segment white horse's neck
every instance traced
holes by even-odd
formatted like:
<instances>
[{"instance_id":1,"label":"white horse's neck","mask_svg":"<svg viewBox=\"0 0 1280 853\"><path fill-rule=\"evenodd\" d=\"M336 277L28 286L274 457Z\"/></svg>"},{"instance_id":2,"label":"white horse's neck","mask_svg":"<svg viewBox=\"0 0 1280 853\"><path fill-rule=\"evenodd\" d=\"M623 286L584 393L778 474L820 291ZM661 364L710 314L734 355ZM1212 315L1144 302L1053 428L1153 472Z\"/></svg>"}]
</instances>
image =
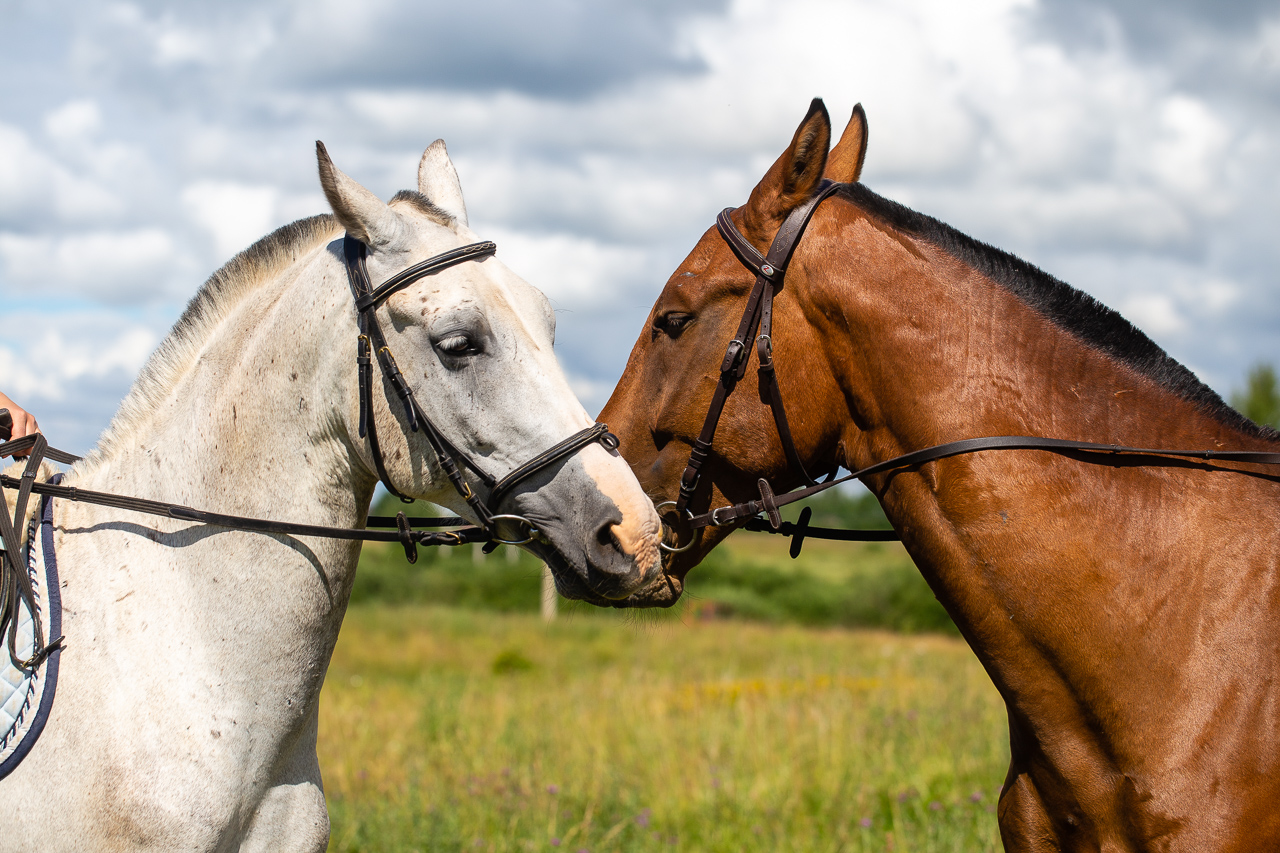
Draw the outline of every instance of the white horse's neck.
<instances>
[{"instance_id":1,"label":"white horse's neck","mask_svg":"<svg viewBox=\"0 0 1280 853\"><path fill-rule=\"evenodd\" d=\"M129 417L126 436L109 436L105 453L89 459L75 478L81 485L192 505L219 512L347 526L362 518L375 484L368 471L354 459L343 413L356 405L355 327L350 295L340 261L323 244L312 248L308 257L254 288L229 309L202 342L192 346L192 357L164 392L150 394L150 412Z\"/></svg>"},{"instance_id":2,"label":"white horse's neck","mask_svg":"<svg viewBox=\"0 0 1280 853\"><path fill-rule=\"evenodd\" d=\"M134 684L148 705L138 709L137 739L125 732L110 760L153 764L183 778L168 780L183 796L240 797L251 803L262 791L202 788L204 778L267 779L265 766L293 753L313 764L318 695L342 619L359 551L358 543L231 531L92 506L59 502L57 508L67 643L62 659L65 685L82 696L59 696L63 712L88 717L79 728L91 729L94 709L110 706L112 684ZM229 310L169 390L153 394L154 411L131 419L129 439L107 442L109 451L90 461L70 480L82 487L190 505L218 512L341 526L360 524L376 482L355 456L345 427L356 404L355 323L342 265L320 245L302 262L254 289ZM191 731L187 742L149 738L148 731ZM166 801L166 790L137 791L139 799ZM237 803L201 806L236 811ZM174 801L179 811L193 805Z\"/></svg>"}]
</instances>

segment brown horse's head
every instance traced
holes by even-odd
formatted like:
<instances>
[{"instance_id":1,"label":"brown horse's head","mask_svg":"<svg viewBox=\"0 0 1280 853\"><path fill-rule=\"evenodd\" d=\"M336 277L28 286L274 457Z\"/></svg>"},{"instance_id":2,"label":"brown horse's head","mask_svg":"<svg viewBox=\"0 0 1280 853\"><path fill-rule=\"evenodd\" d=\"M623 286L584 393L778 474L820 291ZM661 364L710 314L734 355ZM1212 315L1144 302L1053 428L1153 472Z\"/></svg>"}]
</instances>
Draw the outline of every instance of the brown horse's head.
<instances>
[{"instance_id":1,"label":"brown horse's head","mask_svg":"<svg viewBox=\"0 0 1280 853\"><path fill-rule=\"evenodd\" d=\"M711 227L668 280L632 352L623 376L600 417L620 437L620 450L655 503L674 501L692 445L700 432L717 384L721 362L742 318L754 278L715 228ZM830 370L822 368L828 355L809 316L820 309L808 295L803 265L794 260L775 299L773 349L776 362L786 368L779 381L796 446L810 474L826 473L837 467L841 427L849 415ZM789 212L810 198L824 176L843 183L857 180L865 152L867 122L859 105L837 148L827 157L832 128L824 105L815 99L789 145L731 219L763 255ZM729 397L690 510L695 513L754 497L758 478L765 477L779 489L799 485L799 473L790 469L768 405L762 399L753 351L746 374ZM706 528L689 551L668 555L665 578L615 606L668 606L680 596L684 576L729 532L729 528ZM683 544L693 534L670 513L666 519ZM813 223L801 244L821 244L820 225Z\"/></svg>"}]
</instances>

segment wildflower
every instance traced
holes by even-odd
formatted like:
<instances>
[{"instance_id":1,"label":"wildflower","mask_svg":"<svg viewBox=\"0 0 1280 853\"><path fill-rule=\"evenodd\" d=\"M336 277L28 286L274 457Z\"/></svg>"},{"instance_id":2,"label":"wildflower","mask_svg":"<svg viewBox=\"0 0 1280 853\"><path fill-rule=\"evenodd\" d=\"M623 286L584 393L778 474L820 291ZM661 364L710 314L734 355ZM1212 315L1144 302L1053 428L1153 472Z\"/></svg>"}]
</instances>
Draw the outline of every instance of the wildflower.
<instances>
[{"instance_id":1,"label":"wildflower","mask_svg":"<svg viewBox=\"0 0 1280 853\"><path fill-rule=\"evenodd\" d=\"M549 784L546 789L549 794L554 795L558 794L560 789L558 785Z\"/></svg>"},{"instance_id":2,"label":"wildflower","mask_svg":"<svg viewBox=\"0 0 1280 853\"><path fill-rule=\"evenodd\" d=\"M873 822L870 817L863 817L859 822L859 824L862 828L867 829L871 828Z\"/></svg>"},{"instance_id":3,"label":"wildflower","mask_svg":"<svg viewBox=\"0 0 1280 853\"><path fill-rule=\"evenodd\" d=\"M560 838L554 837L549 840L552 847L559 847L562 843Z\"/></svg>"},{"instance_id":4,"label":"wildflower","mask_svg":"<svg viewBox=\"0 0 1280 853\"><path fill-rule=\"evenodd\" d=\"M931 811L937 811L941 810L943 806L941 802L935 800L930 802L929 807Z\"/></svg>"},{"instance_id":5,"label":"wildflower","mask_svg":"<svg viewBox=\"0 0 1280 853\"><path fill-rule=\"evenodd\" d=\"M983 795L981 791L975 790L970 796L969 798L971 802L976 803L980 802L983 798Z\"/></svg>"},{"instance_id":6,"label":"wildflower","mask_svg":"<svg viewBox=\"0 0 1280 853\"><path fill-rule=\"evenodd\" d=\"M635 818L635 823L642 828L647 828L650 824L651 809L645 807Z\"/></svg>"}]
</instances>

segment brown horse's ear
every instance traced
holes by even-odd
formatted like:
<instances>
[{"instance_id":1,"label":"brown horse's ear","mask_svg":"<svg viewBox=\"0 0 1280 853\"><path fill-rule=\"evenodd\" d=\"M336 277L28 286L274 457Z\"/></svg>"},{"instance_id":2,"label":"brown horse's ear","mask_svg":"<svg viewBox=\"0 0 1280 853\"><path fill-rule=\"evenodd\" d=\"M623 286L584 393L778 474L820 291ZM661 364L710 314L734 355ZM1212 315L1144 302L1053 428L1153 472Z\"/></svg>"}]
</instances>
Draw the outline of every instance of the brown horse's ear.
<instances>
[{"instance_id":1,"label":"brown horse's ear","mask_svg":"<svg viewBox=\"0 0 1280 853\"><path fill-rule=\"evenodd\" d=\"M823 176L831 134L830 120L822 99L814 98L807 114L795 133L790 146L773 165L752 192L744 210L745 233L753 242L766 248L781 222L789 212L807 200L814 192Z\"/></svg>"},{"instance_id":2,"label":"brown horse's ear","mask_svg":"<svg viewBox=\"0 0 1280 853\"><path fill-rule=\"evenodd\" d=\"M839 141L830 153L823 177L839 183L856 183L859 179L866 154L868 138L868 123L862 106L859 102L853 109L852 115Z\"/></svg>"}]
</instances>

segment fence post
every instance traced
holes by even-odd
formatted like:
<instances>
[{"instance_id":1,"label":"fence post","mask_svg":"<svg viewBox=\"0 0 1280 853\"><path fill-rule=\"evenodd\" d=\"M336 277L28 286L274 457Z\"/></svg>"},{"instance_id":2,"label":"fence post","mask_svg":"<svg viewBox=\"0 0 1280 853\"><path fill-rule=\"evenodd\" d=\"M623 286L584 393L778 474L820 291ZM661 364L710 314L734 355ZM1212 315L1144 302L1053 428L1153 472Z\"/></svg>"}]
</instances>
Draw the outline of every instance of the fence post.
<instances>
[{"instance_id":1,"label":"fence post","mask_svg":"<svg viewBox=\"0 0 1280 853\"><path fill-rule=\"evenodd\" d=\"M544 621L549 622L553 621L557 618L558 598L554 578L549 567L543 563L542 572L541 601L541 614Z\"/></svg>"}]
</instances>

